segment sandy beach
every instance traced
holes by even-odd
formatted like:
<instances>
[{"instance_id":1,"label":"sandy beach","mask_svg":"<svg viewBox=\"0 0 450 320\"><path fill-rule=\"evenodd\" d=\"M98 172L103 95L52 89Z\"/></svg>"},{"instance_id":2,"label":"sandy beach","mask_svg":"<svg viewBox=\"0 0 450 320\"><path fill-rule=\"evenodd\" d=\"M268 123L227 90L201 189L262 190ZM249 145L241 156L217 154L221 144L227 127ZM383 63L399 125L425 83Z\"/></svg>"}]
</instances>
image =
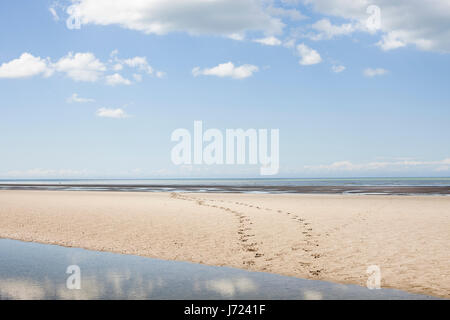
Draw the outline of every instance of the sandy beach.
<instances>
[{"instance_id":1,"label":"sandy beach","mask_svg":"<svg viewBox=\"0 0 450 320\"><path fill-rule=\"evenodd\" d=\"M60 191L40 191L0 190L0 238L5 238L166 259L254 270L304 278L365 286L368 275L367 266L376 265L381 268L382 287L400 289L410 292L450 298L450 196L318 195L284 194L167 193Z\"/></svg>"}]
</instances>

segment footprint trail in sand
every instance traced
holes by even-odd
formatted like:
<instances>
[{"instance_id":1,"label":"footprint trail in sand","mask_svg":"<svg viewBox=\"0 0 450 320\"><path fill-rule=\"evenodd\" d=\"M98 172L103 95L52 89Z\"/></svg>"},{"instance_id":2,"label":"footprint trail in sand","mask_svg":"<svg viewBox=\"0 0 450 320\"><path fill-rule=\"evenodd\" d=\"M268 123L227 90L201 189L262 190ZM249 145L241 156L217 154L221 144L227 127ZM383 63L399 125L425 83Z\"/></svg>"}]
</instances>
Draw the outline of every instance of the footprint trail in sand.
<instances>
[{"instance_id":1,"label":"footprint trail in sand","mask_svg":"<svg viewBox=\"0 0 450 320\"><path fill-rule=\"evenodd\" d=\"M310 222L308 222L297 213L274 209L245 202L222 200L201 197L191 194L173 193L171 197L181 200L193 202L200 206L204 206L234 215L237 222L237 239L242 250L242 266L247 269L270 272L287 261L295 260L297 267L294 273L300 272L310 278L319 279L324 269L320 267L321 253L318 252L319 242L315 236ZM267 226L268 222L273 227L269 228L271 234L267 233ZM295 232L295 237L285 235L291 235ZM270 238L274 241L266 241Z\"/></svg>"}]
</instances>

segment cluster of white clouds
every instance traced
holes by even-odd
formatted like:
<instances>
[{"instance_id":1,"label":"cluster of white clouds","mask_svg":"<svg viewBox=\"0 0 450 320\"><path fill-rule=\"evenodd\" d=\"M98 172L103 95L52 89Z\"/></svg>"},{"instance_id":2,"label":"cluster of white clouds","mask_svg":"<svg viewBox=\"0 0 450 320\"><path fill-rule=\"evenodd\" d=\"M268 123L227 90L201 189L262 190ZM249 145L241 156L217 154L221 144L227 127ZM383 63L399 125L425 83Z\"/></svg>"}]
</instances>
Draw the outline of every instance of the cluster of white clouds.
<instances>
[{"instance_id":1,"label":"cluster of white clouds","mask_svg":"<svg viewBox=\"0 0 450 320\"><path fill-rule=\"evenodd\" d=\"M307 165L303 168L308 171L321 172L338 172L361 171L381 170L380 169L397 171L414 168L427 168L437 172L450 171L450 157L445 159L436 161L421 161L412 159L388 161L377 161L366 163L354 163L350 161L340 161L329 164L321 165Z\"/></svg>"},{"instance_id":2,"label":"cluster of white clouds","mask_svg":"<svg viewBox=\"0 0 450 320\"><path fill-rule=\"evenodd\" d=\"M143 74L152 75L156 76L158 78L164 78L166 75L166 73L162 71L156 71L148 62L147 58L143 56L137 56L132 58L122 59L118 58L118 50L113 50L110 55L111 59L109 61L113 66L113 70L118 71L123 70L124 66L134 69L141 73L141 74L135 73L133 74L133 78L138 82L142 81L142 74ZM120 79L116 76L115 77L116 79Z\"/></svg>"},{"instance_id":3,"label":"cluster of white clouds","mask_svg":"<svg viewBox=\"0 0 450 320\"><path fill-rule=\"evenodd\" d=\"M311 39L316 41L323 40L329 40L339 36L345 35L349 35L356 31L357 27L351 23L346 23L339 25L333 25L329 19L325 18L316 22L310 26L313 31L307 34L307 37Z\"/></svg>"},{"instance_id":4,"label":"cluster of white clouds","mask_svg":"<svg viewBox=\"0 0 450 320\"><path fill-rule=\"evenodd\" d=\"M379 8L380 18L380 23L377 34L382 38L376 43L382 50L392 50L411 45L423 50L450 53L450 0L433 0L429 1L417 0L301 0L305 4L310 5L315 11L328 16L347 20L347 23L340 25L333 25L327 18L315 23L310 27L314 32L308 36L315 40L329 39L341 35L347 35L357 32L375 33L368 25L369 14L368 9L371 5Z\"/></svg>"},{"instance_id":5,"label":"cluster of white clouds","mask_svg":"<svg viewBox=\"0 0 450 320\"><path fill-rule=\"evenodd\" d=\"M65 9L82 25L115 25L149 34L163 35L172 32L184 32L196 35L203 34L224 36L243 41L248 34L261 33L266 37L254 40L263 44L280 45L284 42L273 36L282 36L289 26L284 19L309 22L302 36L318 41L360 32L376 34L379 38L377 45L384 50L391 50L413 44L420 49L429 51L450 52L450 2L446 0L325 0L175 0L168 1L164 0L133 1L125 0L72 0L72 5ZM301 5L306 6L326 17L310 23L310 19L304 16L299 9ZM374 29L367 21L376 10L368 10L369 7L379 9L381 24ZM346 21L340 24L334 24L329 20L335 18ZM54 8L50 8L53 18L60 20Z\"/></svg>"},{"instance_id":6,"label":"cluster of white clouds","mask_svg":"<svg viewBox=\"0 0 450 320\"><path fill-rule=\"evenodd\" d=\"M122 108L108 108L102 107L96 110L96 116L103 118L108 118L119 119L128 118L131 116ZM67 104L68 103L90 103L95 102L95 99L87 98L80 97L77 93L73 93L71 96L66 99Z\"/></svg>"},{"instance_id":7,"label":"cluster of white clouds","mask_svg":"<svg viewBox=\"0 0 450 320\"><path fill-rule=\"evenodd\" d=\"M392 50L411 45L423 50L443 52L450 52L450 2L446 0L425 1L421 0L230 0L156 0L140 1L118 0L71 0L71 6L63 9L81 25L113 25L150 34L164 35L173 32L183 32L193 35L218 35L241 41L250 36L251 41L268 46L283 46L294 49L300 57L299 63L305 67L323 62L320 53L309 45L304 43L305 39L313 41L328 40L343 36L350 36L357 32L370 33L379 39L374 42L383 50ZM196 69L195 75L204 74L242 78L253 74L254 70L245 66L237 71L237 67L224 64L210 69ZM153 70L142 57L119 61L115 66L115 71L120 71L125 65L136 68L142 72L153 74ZM130 85L132 81L116 73L107 77L106 82L111 85ZM322 16L314 22L300 11L301 5L308 7ZM375 27L368 24L374 13L379 13L380 23ZM100 71L92 70L84 75L94 80ZM331 70L336 73L344 72L345 66L331 66ZM61 19L54 7L50 7L50 11L55 20ZM300 26L301 33L291 31L287 36L289 29L296 29L295 22ZM142 75L133 73L133 80L137 82L142 79ZM374 74L363 72L366 76L382 75L379 69ZM165 73L158 71L154 74L158 77L164 77ZM342 21L338 24L332 23L336 19ZM288 24L286 20L290 20L294 25ZM263 36L255 37L258 33Z\"/></svg>"},{"instance_id":8,"label":"cluster of white clouds","mask_svg":"<svg viewBox=\"0 0 450 320\"><path fill-rule=\"evenodd\" d=\"M53 63L49 58L44 59L36 57L29 53L24 53L18 58L4 63L0 65L0 78L27 78L39 75L46 77L50 77L56 72L62 73L71 79L78 82L96 82L101 80L108 85L112 86L121 85L131 85L133 81L124 77L119 73L125 66L139 72L132 75L135 82L140 82L143 78L142 74L153 75L159 78L165 78L167 73L160 71L156 71L149 64L146 57L137 56L132 58L124 59L118 59L116 50L111 53L111 59L106 63L101 61L92 53L70 53ZM226 62L211 68L205 68L195 67L192 71L193 76L205 75L221 77L229 77L235 79L242 79L250 77L259 70L259 67L249 64L236 66L231 62ZM70 102L80 102L78 97L72 96ZM105 73L109 71L115 72L110 74Z\"/></svg>"},{"instance_id":9,"label":"cluster of white clouds","mask_svg":"<svg viewBox=\"0 0 450 320\"><path fill-rule=\"evenodd\" d=\"M284 24L278 16L288 16L292 18L301 18L301 14L292 9L286 10L274 8L269 1L249 0L160 0L140 1L118 0L72 0L72 6L66 10L74 15L81 25L89 24L102 25L118 25L124 28L140 31L145 33L162 35L172 32L185 32L195 35L203 34L229 36L243 35L247 32L256 31L261 31L267 34L280 34L284 28Z\"/></svg>"},{"instance_id":10,"label":"cluster of white clouds","mask_svg":"<svg viewBox=\"0 0 450 320\"><path fill-rule=\"evenodd\" d=\"M358 32L372 33L379 40L374 43L383 50L392 50L411 45L423 50L443 52L450 52L450 0L440 0L427 1L419 0L207 0L156 0L140 1L118 0L71 0L71 4L68 8L58 4L49 8L51 14L56 21L60 20L57 10L63 10L81 25L117 25L127 29L153 34L162 35L173 32L183 32L193 35L219 35L242 41L250 35L253 42L268 46L282 46L295 49L295 53L300 57L299 64L303 66L315 65L324 61L319 52L310 45L305 44L304 40L319 41L332 39L342 36L348 36ZM23 53L19 58L3 63L0 67L0 78L24 78L39 75L50 77L56 72L65 74L75 81L96 82L100 80L111 86L126 85L142 81L144 75L151 75L162 78L167 75L163 72L154 70L145 57L140 56L124 59L118 57L117 51L114 50L108 63L102 62L91 53L70 53L55 62L51 62L49 58L36 57L29 53ZM202 69L198 66L191 71L194 76L205 75L241 79L249 77L259 70L257 66L249 64L236 66L230 61L211 68ZM299 10L299 6L306 6L324 16L313 22ZM367 78L384 75L389 72L382 68L368 68L362 72ZM283 20L302 23L301 33L292 32L286 37L287 29L292 27ZM379 13L380 23L374 28L368 24L372 13ZM331 72L340 73L347 69L342 65L331 65ZM128 78L120 73L126 67L136 71ZM332 24L334 19L341 20L340 24ZM260 33L260 37L253 36Z\"/></svg>"},{"instance_id":11,"label":"cluster of white clouds","mask_svg":"<svg viewBox=\"0 0 450 320\"><path fill-rule=\"evenodd\" d=\"M253 73L258 71L259 69L256 65L245 64L240 66L236 66L231 62L226 62L228 63L223 63L211 68L206 68L202 69L198 67L193 68L192 73L196 77L202 75L209 76L226 77L230 77L234 79L242 79L247 78L253 75Z\"/></svg>"},{"instance_id":12,"label":"cluster of white clouds","mask_svg":"<svg viewBox=\"0 0 450 320\"><path fill-rule=\"evenodd\" d=\"M129 85L133 82L117 72L123 69L124 65L135 70L133 77L137 83L142 80L142 73L153 75L160 78L164 77L165 73L161 71L155 72L153 68L148 64L146 57L137 57L121 60L117 58L117 51L115 50L112 54L113 59L108 62L103 62L97 58L94 54L89 52L81 53L70 53L53 63L50 58L46 58L36 57L29 53L25 52L20 57L4 63L0 65L0 78L26 78L41 75L44 77L51 77L55 72L64 74L71 79L78 82L96 82L102 80L107 84L112 86L119 85ZM116 72L112 74L105 74L110 71Z\"/></svg>"},{"instance_id":13,"label":"cluster of white clouds","mask_svg":"<svg viewBox=\"0 0 450 320\"><path fill-rule=\"evenodd\" d=\"M172 32L185 32L192 35L219 35L242 41L249 35L259 33L264 36L251 39L251 41L268 46L283 46L296 49L295 51L300 57L299 63L303 66L310 66L323 62L320 53L303 42L297 45L295 37L282 39L287 27L283 20L302 21L309 19L298 10L299 5L311 6L320 13L347 19L350 21L336 26L327 18L323 18L309 25L311 30L301 36L315 41L331 39L337 36L349 35L357 31L370 31L365 25L367 7L371 4L368 0L349 1L345 0L278 0L180 0L168 1L160 0L138 1L116 0L72 0L72 5L65 10L82 25L115 25L149 34L163 35ZM194 68L193 75L211 75L240 79L248 77L259 69L251 64L235 67L232 62L228 62L209 69ZM152 75L153 71L142 57L118 61L113 70L119 71L126 65L137 68ZM106 82L111 85L128 85L132 81L117 74L107 76ZM332 72L339 73L345 70L345 66L332 66ZM135 73L132 78L137 82L143 77ZM164 73L156 71L156 77L164 77ZM51 8L52 15L59 18L55 10ZM388 32L382 36L391 37Z\"/></svg>"}]
</instances>

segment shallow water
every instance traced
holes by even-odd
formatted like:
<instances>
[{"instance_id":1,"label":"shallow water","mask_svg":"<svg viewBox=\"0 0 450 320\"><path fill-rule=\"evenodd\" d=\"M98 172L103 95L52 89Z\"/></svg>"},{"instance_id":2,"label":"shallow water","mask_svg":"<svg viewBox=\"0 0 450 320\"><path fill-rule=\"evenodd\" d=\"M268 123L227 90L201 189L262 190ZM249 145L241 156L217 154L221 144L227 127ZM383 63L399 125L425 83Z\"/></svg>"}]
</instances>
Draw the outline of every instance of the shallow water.
<instances>
[{"instance_id":1,"label":"shallow water","mask_svg":"<svg viewBox=\"0 0 450 320\"><path fill-rule=\"evenodd\" d=\"M343 285L320 281L307 280L259 272L250 272L234 268L207 266L198 264L161 260L129 255L125 255L10 240L0 238L0 299L428 299L432 297L411 294L397 290L385 289L373 290L353 285ZM69 265L78 265L81 271L81 289L67 289L66 282L70 274L65 274Z\"/></svg>"},{"instance_id":2,"label":"shallow water","mask_svg":"<svg viewBox=\"0 0 450 320\"><path fill-rule=\"evenodd\" d=\"M69 180L0 180L0 190L53 190L76 191L111 191L134 192L216 192L249 193L295 193L318 194L322 193L335 194L410 195L450 195L450 178L372 178L308 179L301 179L158 179L139 179L133 180L109 179L101 180L87 179Z\"/></svg>"}]
</instances>

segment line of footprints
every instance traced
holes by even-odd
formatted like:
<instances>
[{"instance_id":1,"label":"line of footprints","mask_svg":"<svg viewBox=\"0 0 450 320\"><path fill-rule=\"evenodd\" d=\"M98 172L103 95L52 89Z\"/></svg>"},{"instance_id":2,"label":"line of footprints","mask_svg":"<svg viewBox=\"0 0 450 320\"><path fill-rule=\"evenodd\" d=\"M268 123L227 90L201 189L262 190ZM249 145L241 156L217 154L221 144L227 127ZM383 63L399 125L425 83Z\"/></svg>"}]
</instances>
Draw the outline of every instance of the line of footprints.
<instances>
[{"instance_id":1,"label":"line of footprints","mask_svg":"<svg viewBox=\"0 0 450 320\"><path fill-rule=\"evenodd\" d=\"M274 211L280 213L284 213L290 216L291 219L297 221L302 225L304 230L302 233L306 239L306 247L294 247L291 249L295 251L301 249L311 255L315 259L321 258L321 255L317 253L313 253L314 248L320 246L312 238L312 230L310 224L296 214L289 212L285 212L281 210L274 210L270 208L266 208L242 202L236 202L221 200L205 199L186 196L179 193L171 193L171 198L196 202L197 205L205 206L220 209L235 215L239 222L238 230L239 240L244 251L254 254L254 258L260 258L265 255L259 252L258 253L257 243L250 240L256 235L251 234L252 229L251 226L253 223L250 218L243 213L223 206L224 205L209 204L209 202L215 202L226 203L226 202L238 205L261 210ZM322 269L313 268L309 272L311 276L320 276ZM243 261L243 265L251 266L255 264L255 261L251 259L247 259ZM305 266L309 266L311 263L300 263ZM272 258L267 258L266 261L274 260Z\"/></svg>"}]
</instances>

